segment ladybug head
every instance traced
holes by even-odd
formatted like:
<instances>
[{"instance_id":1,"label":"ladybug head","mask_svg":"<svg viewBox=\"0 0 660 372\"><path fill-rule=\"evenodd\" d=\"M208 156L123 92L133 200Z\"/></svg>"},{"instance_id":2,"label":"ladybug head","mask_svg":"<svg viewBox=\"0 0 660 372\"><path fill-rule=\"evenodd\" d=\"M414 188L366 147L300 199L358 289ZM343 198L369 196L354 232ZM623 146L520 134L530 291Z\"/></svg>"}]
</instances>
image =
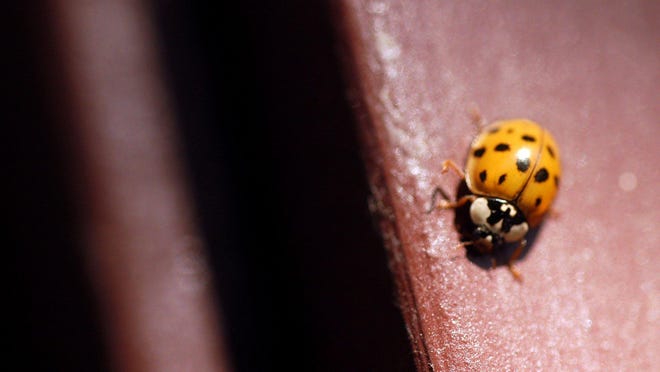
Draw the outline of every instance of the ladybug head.
<instances>
[{"instance_id":1,"label":"ladybug head","mask_svg":"<svg viewBox=\"0 0 660 372\"><path fill-rule=\"evenodd\" d=\"M477 197L470 206L470 217L475 226L472 235L472 240L477 247L483 250L489 251L501 245L522 240L528 231L528 225L522 212L512 203L503 199L488 197Z\"/></svg>"}]
</instances>

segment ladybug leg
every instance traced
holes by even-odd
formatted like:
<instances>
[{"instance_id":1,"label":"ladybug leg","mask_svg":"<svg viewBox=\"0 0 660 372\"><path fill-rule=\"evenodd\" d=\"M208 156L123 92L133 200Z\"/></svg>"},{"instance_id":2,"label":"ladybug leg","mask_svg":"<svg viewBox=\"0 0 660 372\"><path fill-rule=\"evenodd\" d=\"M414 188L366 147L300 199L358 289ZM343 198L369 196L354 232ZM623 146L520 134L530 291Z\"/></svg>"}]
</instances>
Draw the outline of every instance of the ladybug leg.
<instances>
[{"instance_id":1,"label":"ladybug leg","mask_svg":"<svg viewBox=\"0 0 660 372\"><path fill-rule=\"evenodd\" d=\"M440 194L445 200L449 200L449 196L447 194L443 189L439 187L435 187L435 188L432 194L430 206L425 213L429 214L433 212L438 206L437 199Z\"/></svg>"},{"instance_id":2,"label":"ladybug leg","mask_svg":"<svg viewBox=\"0 0 660 372\"><path fill-rule=\"evenodd\" d=\"M547 213L547 216L553 219L556 219L560 217L561 216L561 212L560 211L552 207L550 207Z\"/></svg>"},{"instance_id":3,"label":"ladybug leg","mask_svg":"<svg viewBox=\"0 0 660 372\"><path fill-rule=\"evenodd\" d=\"M469 249L467 248L474 245L474 242L470 241L462 241L454 247L455 250L462 249Z\"/></svg>"},{"instance_id":4,"label":"ladybug leg","mask_svg":"<svg viewBox=\"0 0 660 372\"><path fill-rule=\"evenodd\" d=\"M511 263L514 261L516 261L523 251L527 244L527 243L526 239L523 239L518 246L514 251L511 256L509 262Z\"/></svg>"},{"instance_id":5,"label":"ladybug leg","mask_svg":"<svg viewBox=\"0 0 660 372\"><path fill-rule=\"evenodd\" d=\"M454 209L458 208L462 206L468 202L472 202L476 199L476 195L465 195L456 201L452 202L446 199L441 200L436 203L435 198L432 202L432 208L431 210L436 208L441 209Z\"/></svg>"},{"instance_id":6,"label":"ladybug leg","mask_svg":"<svg viewBox=\"0 0 660 372\"><path fill-rule=\"evenodd\" d=\"M472 241L463 241L455 248L463 248L474 245L474 242Z\"/></svg>"},{"instance_id":7,"label":"ladybug leg","mask_svg":"<svg viewBox=\"0 0 660 372\"><path fill-rule=\"evenodd\" d=\"M441 172L443 174L447 173L450 168L454 173L456 173L461 179L465 179L465 174L464 172L454 161L450 160L445 160L444 162L443 160Z\"/></svg>"},{"instance_id":8,"label":"ladybug leg","mask_svg":"<svg viewBox=\"0 0 660 372\"><path fill-rule=\"evenodd\" d=\"M469 201L473 201L475 197L471 195L465 196L454 202L449 201L451 199L445 191L439 187L436 187L433 192L432 197L431 206L425 213L430 213L437 208L442 209L448 209L457 208ZM447 173L450 169L462 179L465 179L465 174L455 162L451 160L445 160L442 164L441 174ZM443 197L443 200L436 202L439 194Z\"/></svg>"},{"instance_id":9,"label":"ladybug leg","mask_svg":"<svg viewBox=\"0 0 660 372\"><path fill-rule=\"evenodd\" d=\"M511 255L508 262L508 266L509 270L517 281L522 282L522 276L519 270L514 266L514 262L516 261L523 251L527 244L527 240L522 240L521 242Z\"/></svg>"},{"instance_id":10,"label":"ladybug leg","mask_svg":"<svg viewBox=\"0 0 660 372\"><path fill-rule=\"evenodd\" d=\"M522 276L520 272L515 266L510 264L509 266L509 270L513 276L516 281L520 282L524 281L522 279Z\"/></svg>"},{"instance_id":11,"label":"ladybug leg","mask_svg":"<svg viewBox=\"0 0 660 372\"><path fill-rule=\"evenodd\" d=\"M458 208L462 206L468 202L472 202L476 199L476 195L466 195L460 198L454 202L450 201L450 198L442 188L436 187L433 192L431 200L431 204L429 208L426 212L428 214L432 213L436 209L454 209ZM440 195L444 198L442 200L438 201L438 195Z\"/></svg>"},{"instance_id":12,"label":"ladybug leg","mask_svg":"<svg viewBox=\"0 0 660 372\"><path fill-rule=\"evenodd\" d=\"M462 241L453 248L455 250L464 249L475 244L471 241ZM455 256L451 258L453 260L458 258L460 256Z\"/></svg>"}]
</instances>

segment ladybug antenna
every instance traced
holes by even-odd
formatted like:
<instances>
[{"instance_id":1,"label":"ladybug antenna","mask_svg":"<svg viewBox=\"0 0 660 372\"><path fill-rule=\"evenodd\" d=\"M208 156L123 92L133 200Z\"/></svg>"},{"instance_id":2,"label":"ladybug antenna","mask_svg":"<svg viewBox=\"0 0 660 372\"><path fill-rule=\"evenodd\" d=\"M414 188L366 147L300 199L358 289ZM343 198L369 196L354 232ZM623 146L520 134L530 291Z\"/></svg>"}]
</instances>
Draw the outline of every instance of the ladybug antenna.
<instances>
[{"instance_id":1,"label":"ladybug antenna","mask_svg":"<svg viewBox=\"0 0 660 372\"><path fill-rule=\"evenodd\" d=\"M467 109L467 113L470 118L470 121L477 131L481 131L486 125L486 122L481 114L479 109L477 105L473 104Z\"/></svg>"}]
</instances>

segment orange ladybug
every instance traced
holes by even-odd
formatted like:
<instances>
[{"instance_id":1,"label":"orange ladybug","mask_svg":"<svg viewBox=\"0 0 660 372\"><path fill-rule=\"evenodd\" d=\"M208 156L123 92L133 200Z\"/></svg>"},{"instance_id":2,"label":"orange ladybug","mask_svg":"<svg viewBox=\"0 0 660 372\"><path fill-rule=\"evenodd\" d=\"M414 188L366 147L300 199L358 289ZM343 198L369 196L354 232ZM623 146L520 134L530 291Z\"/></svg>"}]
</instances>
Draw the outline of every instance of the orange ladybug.
<instances>
[{"instance_id":1,"label":"orange ladybug","mask_svg":"<svg viewBox=\"0 0 660 372\"><path fill-rule=\"evenodd\" d=\"M489 253L508 243L520 243L510 258L509 267L516 278L520 280L520 275L512 264L518 257L526 245L526 235L530 228L538 226L548 211L557 193L561 175L561 167L558 147L550 132L531 120L525 119L511 119L495 122L483 128L472 142L464 173L453 161L448 160L443 163L442 174L451 168L464 179L471 193L460 198L454 202L443 200L436 206L442 209L457 208L470 202L469 214L474 227L469 236L470 241L464 245L472 245L481 252Z\"/></svg>"}]
</instances>

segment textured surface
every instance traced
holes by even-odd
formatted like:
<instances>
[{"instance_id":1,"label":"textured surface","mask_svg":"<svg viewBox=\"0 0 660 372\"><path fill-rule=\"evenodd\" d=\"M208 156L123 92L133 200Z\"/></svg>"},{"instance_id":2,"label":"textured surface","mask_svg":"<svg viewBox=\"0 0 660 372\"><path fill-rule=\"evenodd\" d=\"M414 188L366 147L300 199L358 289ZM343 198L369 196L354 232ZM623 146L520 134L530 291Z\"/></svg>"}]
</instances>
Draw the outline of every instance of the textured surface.
<instances>
[{"instance_id":1,"label":"textured surface","mask_svg":"<svg viewBox=\"0 0 660 372\"><path fill-rule=\"evenodd\" d=\"M470 370L649 370L660 363L660 238L655 225L660 219L658 160L660 61L656 43L660 35L659 4L645 1L617 2L461 2L345 1L337 14L347 42L345 52L357 113L361 119L372 188L399 290L400 301L420 369ZM525 116L545 125L554 135L562 153L564 176L556 204L560 216L545 222L520 266L525 283L516 283L506 269L485 270L454 248L459 243L451 212L424 213L436 184L454 192L458 181L451 175L441 176L440 163L448 158L464 163L468 146L475 133L468 112L476 106L486 120Z\"/></svg>"}]
</instances>

